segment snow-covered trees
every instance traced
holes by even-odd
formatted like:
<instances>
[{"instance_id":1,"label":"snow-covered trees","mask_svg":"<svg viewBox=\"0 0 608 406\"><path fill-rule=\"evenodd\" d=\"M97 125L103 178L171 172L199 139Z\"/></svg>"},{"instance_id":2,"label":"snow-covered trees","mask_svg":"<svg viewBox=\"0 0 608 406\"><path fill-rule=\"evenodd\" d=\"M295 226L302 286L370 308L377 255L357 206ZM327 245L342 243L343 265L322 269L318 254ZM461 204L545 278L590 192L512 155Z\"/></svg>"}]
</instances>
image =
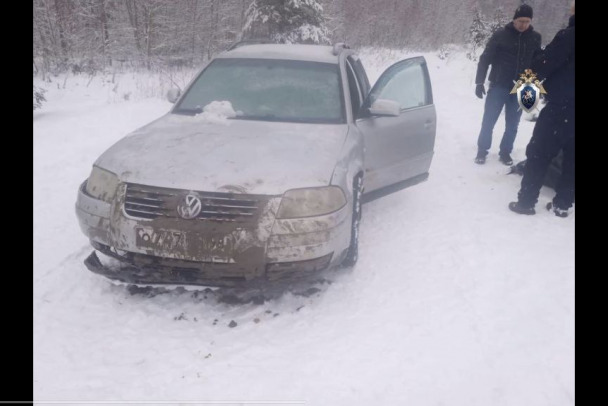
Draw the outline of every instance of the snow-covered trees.
<instances>
[{"instance_id":1,"label":"snow-covered trees","mask_svg":"<svg viewBox=\"0 0 608 406\"><path fill-rule=\"evenodd\" d=\"M253 0L246 12L246 20L243 30L243 36L247 38L267 38L279 43L312 43L317 44L330 42L328 29L325 25L325 19L322 5L316 0Z\"/></svg>"},{"instance_id":2,"label":"snow-covered trees","mask_svg":"<svg viewBox=\"0 0 608 406\"><path fill-rule=\"evenodd\" d=\"M476 10L475 15L467 33L466 40L469 49L466 55L470 59L476 62L478 50L484 47L489 38L488 23L483 18L480 10Z\"/></svg>"},{"instance_id":3,"label":"snow-covered trees","mask_svg":"<svg viewBox=\"0 0 608 406\"><path fill-rule=\"evenodd\" d=\"M510 19L506 14L503 9L503 7L499 7L495 9L495 10L489 24L489 30L492 34L499 29L504 27L509 21L510 23Z\"/></svg>"},{"instance_id":4,"label":"snow-covered trees","mask_svg":"<svg viewBox=\"0 0 608 406\"><path fill-rule=\"evenodd\" d=\"M38 87L34 85L33 88L33 110L35 110L41 107L43 102L47 99L44 97L45 89Z\"/></svg>"},{"instance_id":5,"label":"snow-covered trees","mask_svg":"<svg viewBox=\"0 0 608 406\"><path fill-rule=\"evenodd\" d=\"M198 66L239 39L261 37L284 43L317 43L346 42L353 46L378 46L426 50L437 49L446 44L475 44L473 55L484 43L485 35L508 22L521 0L217 0L33 0L33 32L34 64L40 76L64 71L92 74L108 67L146 67L153 69L164 66ZM570 0L535 1L533 24L547 42L567 20ZM477 26L472 26L471 21L477 21Z\"/></svg>"},{"instance_id":6,"label":"snow-covered trees","mask_svg":"<svg viewBox=\"0 0 608 406\"><path fill-rule=\"evenodd\" d=\"M502 8L503 7L498 7L495 11L491 19L487 19L481 12L479 9L476 9L473 20L466 35L466 43L468 47L467 57L476 62L478 54L485 46L492 34L502 27L504 27L509 20L506 16Z\"/></svg>"},{"instance_id":7,"label":"snow-covered trees","mask_svg":"<svg viewBox=\"0 0 608 406\"><path fill-rule=\"evenodd\" d=\"M245 12L251 0L34 0L33 33L34 63L41 75L69 70L75 73L91 73L111 65L135 67L142 66L153 68L159 65L196 65L225 49L238 38L245 21Z\"/></svg>"}]
</instances>

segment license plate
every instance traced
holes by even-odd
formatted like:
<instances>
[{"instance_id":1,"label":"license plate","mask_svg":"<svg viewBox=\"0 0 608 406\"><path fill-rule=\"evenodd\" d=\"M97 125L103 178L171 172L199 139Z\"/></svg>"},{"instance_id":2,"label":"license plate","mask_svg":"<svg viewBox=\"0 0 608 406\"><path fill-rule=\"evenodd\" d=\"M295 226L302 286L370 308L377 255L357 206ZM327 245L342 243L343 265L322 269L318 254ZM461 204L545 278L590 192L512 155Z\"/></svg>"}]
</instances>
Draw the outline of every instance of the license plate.
<instances>
[{"instance_id":1,"label":"license plate","mask_svg":"<svg viewBox=\"0 0 608 406\"><path fill-rule=\"evenodd\" d=\"M229 261L232 256L234 248L234 237L231 235L203 235L191 232L186 233L180 231L156 229L136 227L136 244L139 248L156 251L171 257L199 260L220 261L222 262Z\"/></svg>"}]
</instances>

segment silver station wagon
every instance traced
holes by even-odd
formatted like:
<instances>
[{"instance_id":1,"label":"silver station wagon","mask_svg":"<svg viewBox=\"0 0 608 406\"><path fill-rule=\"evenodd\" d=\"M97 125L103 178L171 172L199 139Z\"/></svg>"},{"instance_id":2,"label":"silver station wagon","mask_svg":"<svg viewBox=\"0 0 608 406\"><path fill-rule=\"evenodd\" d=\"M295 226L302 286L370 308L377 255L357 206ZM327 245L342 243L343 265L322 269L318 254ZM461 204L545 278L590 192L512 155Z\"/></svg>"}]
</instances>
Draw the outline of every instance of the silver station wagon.
<instances>
[{"instance_id":1,"label":"silver station wagon","mask_svg":"<svg viewBox=\"0 0 608 406\"><path fill-rule=\"evenodd\" d=\"M435 139L436 116L428 70L423 56L402 60L389 67L371 88L360 58L342 43L333 46L260 44L237 44L211 61L182 92L172 88L167 97L175 104L170 112L119 140L98 158L88 179L79 188L75 210L82 230L95 249L85 262L88 269L111 279L137 285L169 284L174 285L237 286L298 278L335 265L354 266L358 256L358 233L362 203L428 179Z\"/></svg>"}]
</instances>

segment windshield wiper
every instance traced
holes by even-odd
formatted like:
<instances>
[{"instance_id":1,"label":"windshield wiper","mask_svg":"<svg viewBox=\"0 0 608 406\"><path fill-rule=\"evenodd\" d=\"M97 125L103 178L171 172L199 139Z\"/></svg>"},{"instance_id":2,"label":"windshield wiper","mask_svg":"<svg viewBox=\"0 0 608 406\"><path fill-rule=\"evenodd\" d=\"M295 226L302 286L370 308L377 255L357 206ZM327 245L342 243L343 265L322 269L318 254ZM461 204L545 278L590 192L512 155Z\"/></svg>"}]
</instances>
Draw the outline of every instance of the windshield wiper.
<instances>
[{"instance_id":1,"label":"windshield wiper","mask_svg":"<svg viewBox=\"0 0 608 406\"><path fill-rule=\"evenodd\" d=\"M203 112L203 108L199 107L195 107L197 108L180 108L174 111L174 113L181 114L191 115L195 115L199 114Z\"/></svg>"}]
</instances>

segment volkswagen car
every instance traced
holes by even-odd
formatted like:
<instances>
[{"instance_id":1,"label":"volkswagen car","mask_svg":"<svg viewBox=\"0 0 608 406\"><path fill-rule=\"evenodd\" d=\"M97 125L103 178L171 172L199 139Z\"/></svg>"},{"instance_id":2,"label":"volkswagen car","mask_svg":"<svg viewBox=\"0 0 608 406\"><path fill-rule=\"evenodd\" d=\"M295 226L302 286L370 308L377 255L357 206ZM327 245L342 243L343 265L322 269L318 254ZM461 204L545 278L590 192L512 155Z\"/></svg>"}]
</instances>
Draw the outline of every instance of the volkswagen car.
<instances>
[{"instance_id":1,"label":"volkswagen car","mask_svg":"<svg viewBox=\"0 0 608 406\"><path fill-rule=\"evenodd\" d=\"M262 284L305 276L333 266L353 266L357 260L361 204L427 179L433 155L436 121L430 79L425 59L420 56L402 60L389 67L371 87L360 57L346 45L237 44L210 61L183 91L172 89L167 96L174 105L167 114L129 134L109 148L94 162L91 173L78 190L76 213L81 228L95 249L84 262L89 270L114 280L137 285L176 285L231 286L257 282Z\"/></svg>"}]
</instances>

